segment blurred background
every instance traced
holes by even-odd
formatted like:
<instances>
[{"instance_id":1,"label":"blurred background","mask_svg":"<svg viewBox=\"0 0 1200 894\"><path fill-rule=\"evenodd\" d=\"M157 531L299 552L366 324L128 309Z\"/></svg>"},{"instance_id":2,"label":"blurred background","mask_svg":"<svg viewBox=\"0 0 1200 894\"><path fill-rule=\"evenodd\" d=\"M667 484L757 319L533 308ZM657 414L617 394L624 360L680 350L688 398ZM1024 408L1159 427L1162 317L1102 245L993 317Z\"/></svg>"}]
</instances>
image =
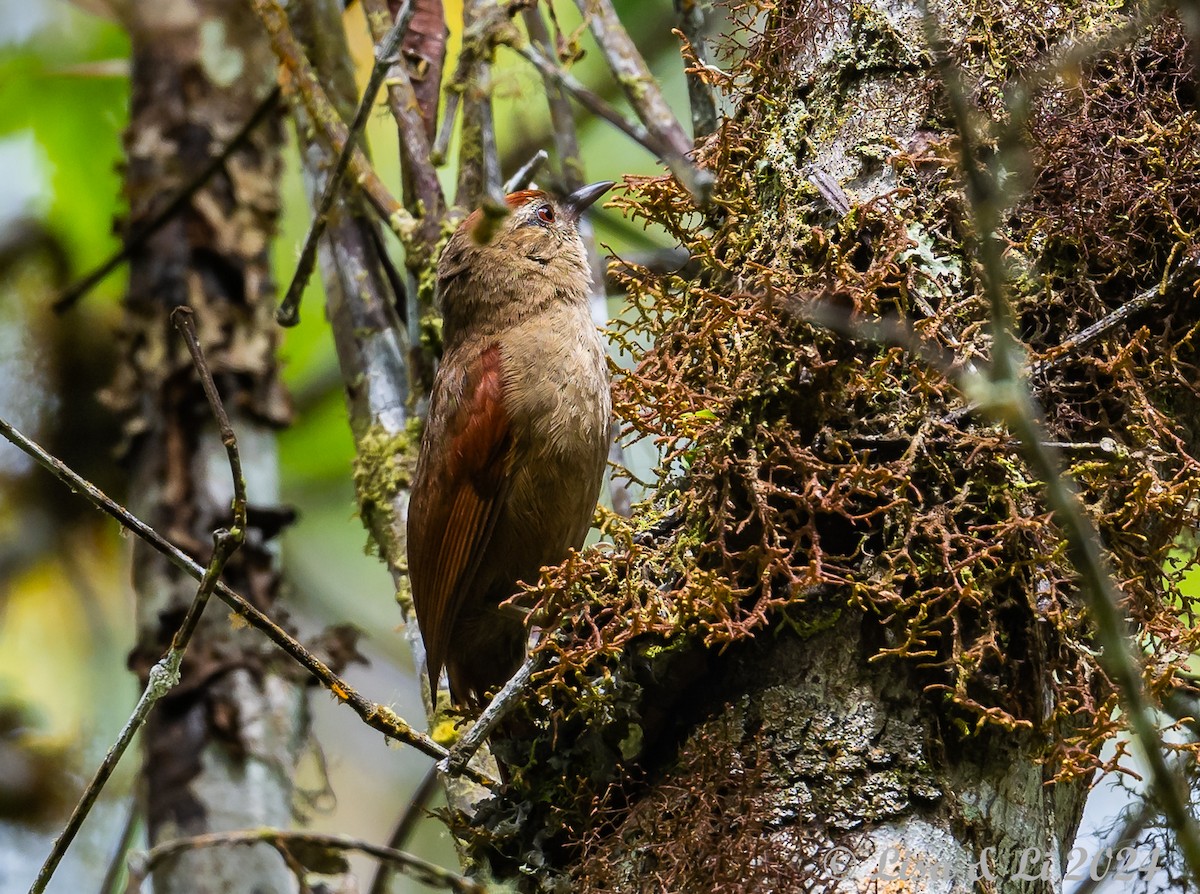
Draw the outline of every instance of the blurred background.
<instances>
[{"instance_id":1,"label":"blurred background","mask_svg":"<svg viewBox=\"0 0 1200 894\"><path fill-rule=\"evenodd\" d=\"M122 133L127 121L129 41L102 1L0 0L0 414L119 500L125 500L124 472L114 456L118 427L95 396L110 382L126 272L119 268L65 315L49 309L58 291L102 262L119 247L112 221L121 214ZM139 693L125 660L134 638L129 543L113 523L0 440L0 894L27 890L74 801L124 722ZM356 514L351 477L353 450L333 347L323 316L320 277L312 278L301 325L286 332L281 359L297 408L295 425L279 438L285 500L300 513L282 546L287 608L303 636L342 622L360 627L370 667L352 666L346 676L368 696L418 723L423 716L414 669L401 633L390 577L367 549L367 535ZM304 761L298 810L312 828L384 842L430 763L414 751L389 745L319 690L313 692L315 751ZM129 754L50 885L57 892L97 891L129 815L138 754ZM497 59L497 131L506 177L551 140L540 77L511 52ZM671 2L616 4L685 122L689 118ZM658 171L653 158L609 127L580 120L587 178L597 180ZM275 254L277 282L288 282L309 219L292 134L283 186L283 213ZM594 215L598 240L630 257L664 246L665 239L601 210ZM381 107L367 128L375 165L399 193L394 124ZM407 848L446 866L457 864L449 837L439 822L427 822ZM355 4L344 17L364 85L373 53L361 13ZM590 52L573 72L620 107L621 99L599 56ZM645 471L653 466L652 447L634 448L629 462ZM362 891L368 888L375 865L354 859ZM447 0L445 13L453 31L461 18L461 2ZM579 25L573 3L559 8L564 29ZM455 172L453 156L442 174L452 195ZM394 891L427 889L398 879ZM460 36L452 32L449 72Z\"/></svg>"},{"instance_id":2,"label":"blurred background","mask_svg":"<svg viewBox=\"0 0 1200 894\"><path fill-rule=\"evenodd\" d=\"M128 92L128 40L100 0L0 0L0 413L119 500L125 499L124 473L114 457L118 426L95 397L110 382L125 273L119 269L63 316L49 309L57 292L117 250L112 221L122 214L120 169ZM26 891L75 799L124 722L138 694L125 660L134 638L128 543L116 526L0 440L0 894ZM371 665L350 667L346 675L367 697L391 706L414 723L422 717L418 680L402 636L390 578L368 551L366 534L356 515L351 477L353 451L331 339L321 312L320 278L312 278L301 325L286 332L281 359L297 408L295 425L280 437L284 499L300 513L284 538L285 605L303 636L333 624L351 623L366 631L361 646ZM392 747L320 691L313 691L314 749L303 764L297 809L310 828L384 842L430 763L410 749ZM496 71L497 132L506 177L551 140L540 78L511 53L500 51ZM125 759L49 888L58 892L97 891L129 816L137 754ZM616 6L684 122L690 120L671 0L617 0ZM605 124L579 118L587 179L658 172L653 158ZM288 282L308 219L292 134L283 186L284 211L275 250L277 282ZM635 258L670 246L664 236L600 209L594 216L598 241L620 257ZM1094 853L1131 791L1114 782L1102 783L1089 803L1079 843ZM399 192L395 136L390 118L380 109L367 128L375 164L394 192ZM457 864L450 838L439 822L426 822L407 848L438 863ZM590 51L572 71L620 109L624 103L598 55ZM358 7L344 17L364 84L372 50ZM644 478L655 466L651 444L627 449L627 465ZM361 891L368 889L375 865L355 857ZM558 3L563 29L578 27L574 3ZM446 0L452 30L461 17L461 2ZM454 156L443 170L445 188L453 192ZM426 890L399 878L393 891ZM621 298L609 299L609 316L621 314ZM459 35L451 33L450 72Z\"/></svg>"}]
</instances>

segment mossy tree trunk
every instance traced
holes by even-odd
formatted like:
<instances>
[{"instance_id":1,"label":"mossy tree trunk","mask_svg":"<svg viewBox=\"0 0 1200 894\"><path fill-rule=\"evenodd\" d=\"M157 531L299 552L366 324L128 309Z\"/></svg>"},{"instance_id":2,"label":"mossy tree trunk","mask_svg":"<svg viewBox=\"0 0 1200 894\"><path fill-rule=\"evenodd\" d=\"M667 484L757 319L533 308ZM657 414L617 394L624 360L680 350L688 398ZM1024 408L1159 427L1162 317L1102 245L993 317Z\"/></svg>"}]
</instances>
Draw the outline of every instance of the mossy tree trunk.
<instances>
[{"instance_id":1,"label":"mossy tree trunk","mask_svg":"<svg viewBox=\"0 0 1200 894\"><path fill-rule=\"evenodd\" d=\"M214 530L232 525L233 485L229 461L185 344L170 318L176 306L193 307L199 338L239 442L249 501L249 524L243 547L226 566L224 579L261 609L272 612L280 588L277 549L271 542L289 518L281 506L275 430L288 423L291 410L277 372L273 282L268 251L278 211L281 129L276 119L258 128L176 216L132 255L122 335L123 363L107 397L124 415L137 512L198 561L208 562ZM181 683L157 705L144 730L144 790L150 842L228 830L291 825L294 765L308 735L304 683L255 631L234 624L220 604L209 605L183 663ZM202 170L252 115L275 86L275 62L258 21L242 0L159 0L130 5L127 21L133 44L132 93L126 175L130 233ZM154 872L153 885L158 892L289 891L296 885L279 854L267 846L185 851ZM138 640L130 664L143 678L161 657L196 593L196 583L140 542L134 549L134 580L138 598Z\"/></svg>"},{"instance_id":2,"label":"mossy tree trunk","mask_svg":"<svg viewBox=\"0 0 1200 894\"><path fill-rule=\"evenodd\" d=\"M1193 165L1167 167L1164 158L1200 158L1188 40L1176 19L1086 3L1057 6L941 1L932 13L973 109L971 121L953 120L920 7L904 3L779 3L750 15L725 66L736 109L696 155L716 176L713 205L700 215L671 178L629 178L626 212L666 226L700 264L696 277L623 271L636 310L617 335L641 362L616 382L617 406L632 431L659 440L667 455L665 481L650 508L605 528L616 549L582 555L543 580L534 617L550 667L527 711L526 738L500 744L520 805L498 800L480 810L474 851L495 875L548 891L678 891L915 890L1059 891L1101 742L1113 734L1116 696L1095 658L1087 612L1058 529L1013 437L966 406L950 375L988 365L990 315L977 257L979 218L960 185L959 127L967 128L1009 203L1001 233L1019 336L1029 346L1033 387L1096 523L1147 651L1147 684L1159 692L1196 643L1179 618L1178 580L1164 569L1178 538L1193 528L1200 472L1189 431L1196 398L1191 334L1200 314L1182 300L1198 212ZM937 350L918 352L870 341L859 324L890 317ZM1109 316L1140 293L1168 314L1149 328L1137 314ZM1102 44L1058 78L1062 48L1094 41ZM1008 98L1017 83L1033 97L1026 119ZM815 309L847 334L813 325ZM936 355L957 357L957 370L931 365ZM1099 337L1075 337L1093 323Z\"/></svg>"}]
</instances>

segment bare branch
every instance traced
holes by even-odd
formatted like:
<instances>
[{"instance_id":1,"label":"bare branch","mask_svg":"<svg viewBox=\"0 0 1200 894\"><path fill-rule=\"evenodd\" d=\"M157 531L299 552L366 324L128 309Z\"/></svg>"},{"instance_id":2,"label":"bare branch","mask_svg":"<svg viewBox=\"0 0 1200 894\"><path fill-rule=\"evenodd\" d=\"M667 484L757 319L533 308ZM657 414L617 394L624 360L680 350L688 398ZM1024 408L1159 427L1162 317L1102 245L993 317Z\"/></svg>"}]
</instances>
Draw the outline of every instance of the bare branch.
<instances>
[{"instance_id":1,"label":"bare branch","mask_svg":"<svg viewBox=\"0 0 1200 894\"><path fill-rule=\"evenodd\" d=\"M532 182L538 171L548 159L548 153L544 150L538 150L524 165L515 172L503 186L503 193L508 194L525 188Z\"/></svg>"},{"instance_id":2,"label":"bare branch","mask_svg":"<svg viewBox=\"0 0 1200 894\"><path fill-rule=\"evenodd\" d=\"M331 102L290 28L286 13L278 0L252 0L253 8L265 25L277 57L291 75L311 119L335 153L344 152L349 141L347 128ZM361 187L366 198L393 231L403 240L417 224L407 211L392 195L379 178L361 150L354 148L351 152L349 166L354 182Z\"/></svg>"},{"instance_id":3,"label":"bare branch","mask_svg":"<svg viewBox=\"0 0 1200 894\"><path fill-rule=\"evenodd\" d=\"M584 179L574 115L567 93L561 83L543 72L543 79L555 142L563 178L564 191L569 193L583 186ZM523 18L530 41L547 61L555 56L549 31L543 17L540 5L523 12Z\"/></svg>"},{"instance_id":4,"label":"bare branch","mask_svg":"<svg viewBox=\"0 0 1200 894\"><path fill-rule=\"evenodd\" d=\"M711 173L700 169L656 134L638 122L630 121L597 94L587 88L570 74L528 45L519 45L510 47L533 65L544 77L560 87L588 111L612 124L640 145L663 160L697 201L704 201L711 190L713 179Z\"/></svg>"},{"instance_id":5,"label":"bare branch","mask_svg":"<svg viewBox=\"0 0 1200 894\"><path fill-rule=\"evenodd\" d=\"M693 145L663 95L640 53L621 22L610 0L576 0L576 4L587 21L600 49L615 77L642 123L654 137L664 161L697 202L702 205L707 203L713 184L713 174L695 167L687 158Z\"/></svg>"},{"instance_id":6,"label":"bare branch","mask_svg":"<svg viewBox=\"0 0 1200 894\"><path fill-rule=\"evenodd\" d=\"M314 208L311 221L295 271L284 298L275 314L279 325L290 327L299 323L299 305L315 265L318 240L325 229L334 197L339 189L353 150L367 120L385 76L395 61L399 44L411 20L415 8L411 0L406 0L392 27L378 44L375 51L375 59L367 84L347 133L346 141L339 150L320 197Z\"/></svg>"},{"instance_id":7,"label":"bare branch","mask_svg":"<svg viewBox=\"0 0 1200 894\"><path fill-rule=\"evenodd\" d=\"M545 652L536 652L526 658L521 666L496 694L465 735L457 742L447 758L437 765L440 771L452 777L462 775L467 768L471 759L503 719L527 692L532 678L546 663Z\"/></svg>"},{"instance_id":8,"label":"bare branch","mask_svg":"<svg viewBox=\"0 0 1200 894\"><path fill-rule=\"evenodd\" d=\"M1196 285L1197 278L1200 273L1200 252L1192 251L1176 269L1162 286L1147 289L1096 322L1065 339L1057 352L1051 358L1033 365L1033 375L1038 376L1055 369L1069 358L1078 356L1081 351L1126 321L1169 297L1178 295L1185 290Z\"/></svg>"},{"instance_id":9,"label":"bare branch","mask_svg":"<svg viewBox=\"0 0 1200 894\"><path fill-rule=\"evenodd\" d=\"M452 81L447 87L447 93L442 118L441 125L431 149L431 161L436 165L440 166L445 163L462 96L461 89L454 86L456 82ZM459 68L463 67L464 61L462 54L459 58Z\"/></svg>"},{"instance_id":10,"label":"bare branch","mask_svg":"<svg viewBox=\"0 0 1200 894\"><path fill-rule=\"evenodd\" d=\"M486 887L471 879L403 851L346 836L296 832L278 829L257 829L214 833L174 839L151 848L130 870L138 889L158 864L185 851L240 845L267 844L283 852L296 848L356 851L386 862L423 884L465 894L486 894ZM302 860L293 860L302 869Z\"/></svg>"},{"instance_id":11,"label":"bare branch","mask_svg":"<svg viewBox=\"0 0 1200 894\"><path fill-rule=\"evenodd\" d=\"M235 437L199 344L190 307L179 307L171 315L186 341L199 377L219 427L228 455L234 483L234 528L215 532L212 556L202 575L196 594L165 655L150 670L146 686L133 712L119 733L81 797L30 888L30 894L42 894L117 765L156 702L180 682L180 670L185 652L228 559L238 550L244 541L246 528L246 491Z\"/></svg>"},{"instance_id":12,"label":"bare branch","mask_svg":"<svg viewBox=\"0 0 1200 894\"><path fill-rule=\"evenodd\" d=\"M67 311L120 265L152 235L183 209L192 198L224 165L231 155L243 145L248 137L277 107L281 92L276 86L262 101L239 130L220 151L156 212L151 215L132 233L126 237L121 247L92 271L65 289L53 303L52 308L57 314Z\"/></svg>"},{"instance_id":13,"label":"bare branch","mask_svg":"<svg viewBox=\"0 0 1200 894\"><path fill-rule=\"evenodd\" d=\"M1079 356L1082 350L1091 345L1120 325L1147 310L1196 286L1200 270L1200 252L1192 251L1170 276L1165 284L1147 289L1096 322L1066 337L1057 351L1047 358L1033 364L1029 376L1035 380L1058 368L1071 359ZM945 425L956 425L980 408L974 402L943 415L938 421Z\"/></svg>"},{"instance_id":14,"label":"bare branch","mask_svg":"<svg viewBox=\"0 0 1200 894\"><path fill-rule=\"evenodd\" d=\"M512 12L506 5L492 0L471 0L463 3L463 28L462 45L454 72L446 86L446 102L441 126L432 149L433 164L442 165L447 153L459 107L467 90L471 89L470 82L476 70L476 66L485 53L490 54Z\"/></svg>"},{"instance_id":15,"label":"bare branch","mask_svg":"<svg viewBox=\"0 0 1200 894\"><path fill-rule=\"evenodd\" d=\"M388 737L412 746L428 756L441 761L449 752L427 736L417 731L386 706L370 702L348 683L267 616L226 585L217 580L214 592L231 608L236 616L265 634L270 641L295 660L338 699L348 705L365 723ZM7 422L0 417L0 434L45 468L72 490L112 517L187 574L202 582L207 571L150 527ZM497 783L485 775L469 768L466 774L479 784L495 788Z\"/></svg>"},{"instance_id":16,"label":"bare branch","mask_svg":"<svg viewBox=\"0 0 1200 894\"><path fill-rule=\"evenodd\" d=\"M435 122L423 119L421 99L403 59L398 59L388 68L385 79L389 108L397 126L401 151L401 160L405 176L405 203L409 210L420 222L415 238L406 243L405 247L411 258L410 266L424 263L436 240L446 213L446 201L431 158L430 128ZM362 0L373 39L380 42L388 30L391 19L385 0ZM414 22L419 21L420 0L413 0ZM436 113L436 99L439 88L434 87L432 112ZM409 36L416 25L411 23L404 35Z\"/></svg>"},{"instance_id":17,"label":"bare branch","mask_svg":"<svg viewBox=\"0 0 1200 894\"><path fill-rule=\"evenodd\" d=\"M233 536L241 543L247 524L247 503L246 484L236 438L200 344L194 321L194 311L189 306L179 306L172 311L171 319L183 337L218 427L219 434L228 456L233 484L234 495L232 508L234 517Z\"/></svg>"}]
</instances>

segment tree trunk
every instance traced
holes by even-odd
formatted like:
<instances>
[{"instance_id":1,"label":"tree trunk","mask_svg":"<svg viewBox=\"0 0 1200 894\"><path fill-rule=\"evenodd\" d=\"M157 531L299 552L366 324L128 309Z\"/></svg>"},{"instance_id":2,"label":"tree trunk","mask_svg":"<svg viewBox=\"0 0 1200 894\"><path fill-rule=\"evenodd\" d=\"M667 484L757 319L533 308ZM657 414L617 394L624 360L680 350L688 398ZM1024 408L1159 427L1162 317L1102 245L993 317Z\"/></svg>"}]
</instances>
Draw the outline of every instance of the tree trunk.
<instances>
[{"instance_id":1,"label":"tree trunk","mask_svg":"<svg viewBox=\"0 0 1200 894\"><path fill-rule=\"evenodd\" d=\"M279 505L279 474L274 431L289 421L290 409L275 362L274 291L268 249L277 217L280 129L275 119L255 131L177 215L133 254L123 334L124 363L108 396L125 414L136 510L201 563L209 558L213 531L231 525L232 478L225 452L184 343L169 319L172 309L191 305L201 341L239 443L250 505L245 545L226 567L224 579L261 609L272 612L280 587L275 538L288 516ZM145 799L151 842L220 831L291 824L294 764L308 734L304 686L254 630L236 628L219 605L210 606L185 658L182 683L156 707L145 729ZM168 0L130 6L133 66L126 186L131 232L223 148L274 87L275 63L260 25L242 0ZM296 885L278 853L262 846L188 851L155 872L156 892L288 891ZM196 593L196 583L140 543L133 549L138 603L138 641L130 663L142 678L164 651Z\"/></svg>"},{"instance_id":2,"label":"tree trunk","mask_svg":"<svg viewBox=\"0 0 1200 894\"><path fill-rule=\"evenodd\" d=\"M1178 24L1158 22L1129 50L1111 35L1128 21L1119 10L939 2L935 12L954 78L964 80L970 119L957 123L917 5L781 3L758 15L725 65L740 106L696 155L715 174L714 205L701 215L671 178L631 178L626 209L669 230L700 264L695 278L628 268L623 275L641 313L619 333L625 346L657 342L617 384L617 406L634 432L660 440L672 472L653 508L607 526L615 549L569 562L539 586L535 622L550 666L525 708L528 735L498 747L512 774L516 801L483 805L474 854L497 877L544 891L886 891L1059 892L1099 745L1112 731L1113 691L1091 648L1087 613L1056 527L1012 437L971 413L928 356L954 355L963 369L985 368L992 342L985 283L976 259L981 239L1002 238L1020 337L1029 342L1039 398L1051 408L1051 436L1068 444L1071 473L1100 528L1135 621L1178 627L1174 585L1160 573L1177 537L1195 524L1194 512L1157 496L1194 492L1199 468L1168 414L1195 401L1185 373L1160 375L1153 358L1190 359L1195 309L1181 307L1153 337L1116 326L1086 348L1074 334L1168 277L1190 246L1168 221L1196 204L1188 174L1145 173L1159 153L1170 155L1191 79L1186 44ZM1045 48L1106 38L1112 47L1072 90L1045 90ZM1130 160L1113 195L1072 190L1113 134ZM962 190L958 150L969 135L972 161L997 178L1001 207L979 210ZM922 354L872 342L859 323L897 317L934 350ZM1115 112L1105 126L1087 130L1122 84L1145 117ZM1034 78L1030 114L1005 97L1010 81ZM1162 459L1125 464L1101 437ZM1150 211L1138 197L1153 189L1170 212ZM990 209L1004 222L996 238L980 225ZM849 331L849 339L810 324L815 317ZM1164 644L1154 662L1187 652ZM1140 359L1120 366L1123 349Z\"/></svg>"}]
</instances>

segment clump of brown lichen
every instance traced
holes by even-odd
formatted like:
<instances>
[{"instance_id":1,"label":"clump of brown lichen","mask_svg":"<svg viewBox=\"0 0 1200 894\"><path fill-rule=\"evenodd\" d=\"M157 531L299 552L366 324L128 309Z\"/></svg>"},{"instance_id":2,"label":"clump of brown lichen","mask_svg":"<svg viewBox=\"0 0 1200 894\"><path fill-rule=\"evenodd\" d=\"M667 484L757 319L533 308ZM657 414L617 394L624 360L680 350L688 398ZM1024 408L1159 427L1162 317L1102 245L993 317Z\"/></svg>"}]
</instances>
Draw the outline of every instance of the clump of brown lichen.
<instances>
[{"instance_id":1,"label":"clump of brown lichen","mask_svg":"<svg viewBox=\"0 0 1200 894\"><path fill-rule=\"evenodd\" d=\"M713 209L699 215L673 178L629 178L619 203L629 215L666 227L700 265L695 278L622 267L631 308L615 337L637 362L617 375L614 404L630 435L654 439L663 454L666 483L656 503L632 521L609 518L605 532L613 547L574 557L533 589L537 623L553 631L538 647L550 660L528 720L538 732L508 755L520 786L523 762L557 762L563 776L528 793L524 816L538 815L545 838L583 852L591 890L605 890L607 833L635 834L639 822L720 812L694 791L637 804L635 779L615 782L620 761L665 759L648 744L670 726L653 708L696 645L709 656L779 625L808 636L841 612L855 612L879 629L877 659L901 660L915 669L954 736L987 726L1041 736L1044 759L1062 776L1094 770L1099 744L1113 733L1115 696L1092 651L1086 613L1060 534L1014 440L1001 428L956 411L964 401L943 373L909 351L836 334L808 323L803 309L816 301L855 320L896 317L948 352L983 363L988 353L988 307L969 248L978 238L959 183L954 136L935 77L927 78L928 124L920 143L888 155L896 188L838 218L813 202L799 206L759 161L784 108L800 103L812 85L788 79L789 31L770 28L747 50L750 79L737 114L697 154L716 179ZM1194 424L1173 414L1200 406L1194 339L1200 313L1179 297L1158 303L1153 325L1134 315L1083 348L1061 351L1067 338L1170 275L1192 251L1200 212L1200 138L1188 44L1177 21L1165 18L1132 44L1097 56L1070 85L1045 87L1035 99L1027 136L1037 177L1007 220L1008 260L1035 391L1097 526L1148 659L1148 684L1159 692L1199 641L1190 624L1194 600L1179 590L1178 537L1196 526L1200 479ZM958 55L985 110L998 76L1012 77L1056 36L1029 27ZM665 890L685 890L696 868L685 860L656 870ZM731 858L752 858L740 837L725 848ZM797 126L817 128L815 106Z\"/></svg>"}]
</instances>

